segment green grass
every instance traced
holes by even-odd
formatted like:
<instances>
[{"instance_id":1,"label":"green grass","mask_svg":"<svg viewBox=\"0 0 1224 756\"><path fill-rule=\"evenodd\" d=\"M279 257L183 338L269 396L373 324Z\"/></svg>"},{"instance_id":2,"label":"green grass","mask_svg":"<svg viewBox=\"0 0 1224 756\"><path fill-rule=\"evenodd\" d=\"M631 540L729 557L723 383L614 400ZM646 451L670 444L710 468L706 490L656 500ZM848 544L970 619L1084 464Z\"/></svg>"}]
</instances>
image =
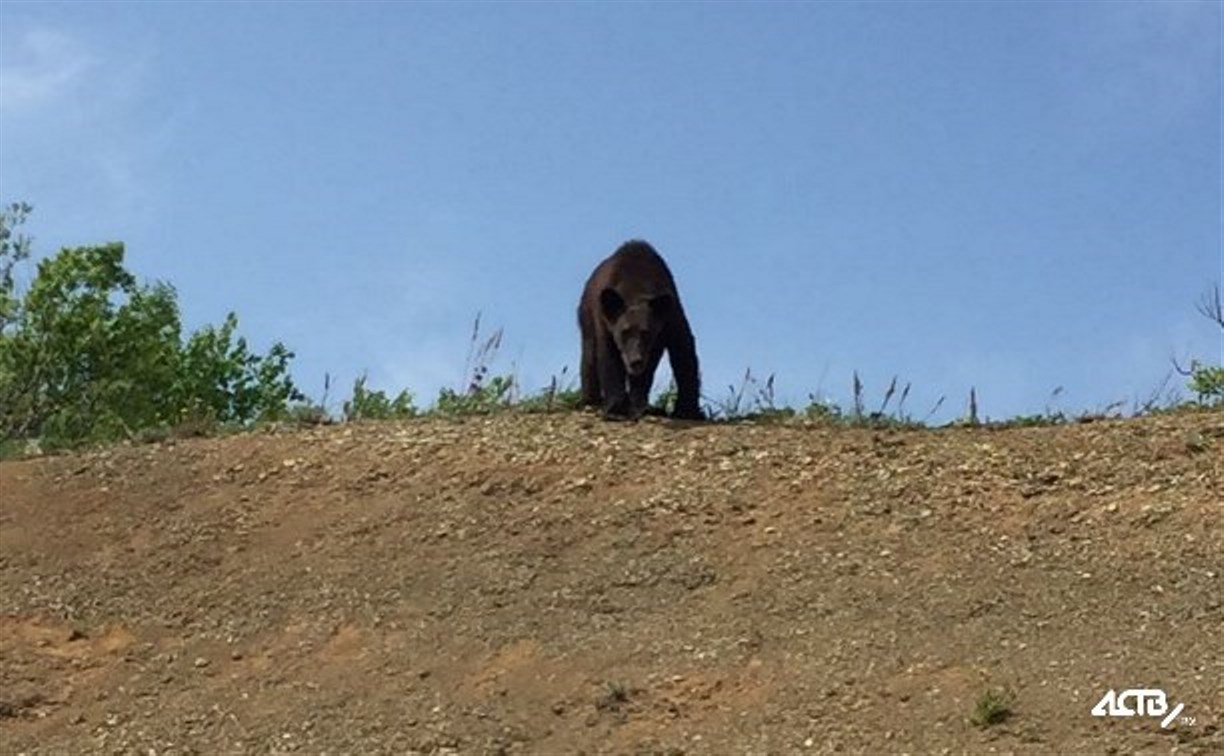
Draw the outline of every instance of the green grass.
<instances>
[{"instance_id":1,"label":"green grass","mask_svg":"<svg viewBox=\"0 0 1224 756\"><path fill-rule=\"evenodd\" d=\"M971 723L980 728L984 728L1002 723L1014 715L1013 707L1015 700L1015 694L1009 689L998 690L990 689L982 693L976 701L973 712L970 718Z\"/></svg>"},{"instance_id":2,"label":"green grass","mask_svg":"<svg viewBox=\"0 0 1224 756\"><path fill-rule=\"evenodd\" d=\"M350 397L341 402L329 401L331 378L325 376L322 399L302 398L277 416L254 423L230 424L185 418L175 425L130 429L125 440L130 443L155 443L172 439L226 435L253 430L304 428L339 422L394 421L417 417L456 417L510 413L537 414L576 412L581 409L581 394L576 377L563 368L540 390L525 392L515 371L503 372L493 370L502 336L500 328L487 338L481 336L479 315L473 328L462 388L442 388L432 405L417 407L414 394L406 389L393 394L369 387L365 374L355 380ZM977 391L971 389L963 415L938 427L930 422L946 401L942 395L922 417L913 416L907 407L912 385L894 376L875 400L857 372L853 373L849 406L843 406L816 393L809 394L806 406L792 407L778 400L773 373L761 380L748 368L737 385L731 383L722 397L703 397L706 416L713 423L796 424L889 430L915 430L943 427L1019 428L1062 425L1098 419L1178 413L1222 411L1224 403L1182 399L1167 378L1146 401L1137 401L1128 414L1119 401L1097 411L1074 414L1055 407L1063 388L1053 389L1043 412L1000 420L988 420L979 415ZM61 446L46 439L0 439L0 460L59 451ZM651 407L665 412L674 405L676 390L674 382L657 393ZM1195 439L1186 442L1190 452L1206 448L1211 442ZM63 449L93 448L99 445L84 439Z\"/></svg>"}]
</instances>

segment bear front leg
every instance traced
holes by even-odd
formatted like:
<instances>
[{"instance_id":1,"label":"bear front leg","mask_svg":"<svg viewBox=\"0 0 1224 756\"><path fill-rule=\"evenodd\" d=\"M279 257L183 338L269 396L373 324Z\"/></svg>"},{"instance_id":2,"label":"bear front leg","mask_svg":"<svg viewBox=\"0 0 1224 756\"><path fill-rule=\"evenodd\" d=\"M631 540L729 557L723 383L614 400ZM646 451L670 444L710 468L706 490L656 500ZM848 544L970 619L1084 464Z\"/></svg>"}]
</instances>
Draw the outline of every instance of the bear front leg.
<instances>
[{"instance_id":1,"label":"bear front leg","mask_svg":"<svg viewBox=\"0 0 1224 756\"><path fill-rule=\"evenodd\" d=\"M629 377L629 402L631 414L631 419L637 419L650 412L649 403L649 393L654 377L649 373Z\"/></svg>"},{"instance_id":2,"label":"bear front leg","mask_svg":"<svg viewBox=\"0 0 1224 756\"><path fill-rule=\"evenodd\" d=\"M597 349L595 337L583 333L580 370L581 392L581 401L584 406L597 407L601 406L601 398L602 394L597 366Z\"/></svg>"},{"instance_id":3,"label":"bear front leg","mask_svg":"<svg viewBox=\"0 0 1224 756\"><path fill-rule=\"evenodd\" d=\"M596 366L600 385L603 395L603 409L605 418L610 419L626 418L630 416L630 401L626 389L626 376L619 351L609 339L603 339L597 346Z\"/></svg>"},{"instance_id":4,"label":"bear front leg","mask_svg":"<svg viewBox=\"0 0 1224 756\"><path fill-rule=\"evenodd\" d=\"M674 418L700 420L704 417L699 405L700 393L699 370L694 338L686 320L682 319L676 328L667 350L677 388L677 397L673 414Z\"/></svg>"}]
</instances>

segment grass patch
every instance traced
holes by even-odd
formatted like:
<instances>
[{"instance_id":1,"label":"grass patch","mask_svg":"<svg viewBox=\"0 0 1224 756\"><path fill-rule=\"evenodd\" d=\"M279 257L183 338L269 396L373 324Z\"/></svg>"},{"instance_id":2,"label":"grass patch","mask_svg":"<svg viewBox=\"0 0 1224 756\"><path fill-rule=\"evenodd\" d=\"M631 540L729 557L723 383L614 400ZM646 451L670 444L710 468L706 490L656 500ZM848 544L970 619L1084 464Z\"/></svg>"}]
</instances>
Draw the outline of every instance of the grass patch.
<instances>
[{"instance_id":1,"label":"grass patch","mask_svg":"<svg viewBox=\"0 0 1224 756\"><path fill-rule=\"evenodd\" d=\"M441 389L432 405L417 406L415 394L406 389L397 393L371 388L364 373L355 380L348 399L330 400L331 376L325 376L321 400L299 395L280 409L254 420L220 421L207 411L185 412L173 421L112 433L94 433L68 442L55 436L0 438L0 460L131 443L155 443L256 431L276 432L340 423L394 421L418 417L450 418L509 413L532 414L569 413L583 409L577 376L562 367L542 390L525 392L516 368L493 370L502 342L502 329L483 335L479 313L473 324L461 385ZM778 400L774 373L759 379L749 367L737 384L728 385L723 398L702 395L702 408L708 420L716 423L765 425L794 424L886 430L915 430L956 427L1009 428L1058 426L1129 417L1224 411L1224 402L1184 400L1170 384L1174 371L1144 400L1136 400L1130 412L1118 401L1096 411L1077 413L1058 407L1063 387L1053 389L1041 413L996 420L980 415L976 388L970 388L965 411L949 422L935 424L932 420L947 398L942 395L924 415L914 416L907 407L912 385L894 376L879 394L868 390L857 371L853 374L850 397L841 405L819 392L808 394L808 404L796 406ZM674 406L677 392L674 381L657 393L647 414L667 415ZM1203 452L1213 444L1211 438L1189 436L1185 444L1189 453Z\"/></svg>"},{"instance_id":2,"label":"grass patch","mask_svg":"<svg viewBox=\"0 0 1224 756\"><path fill-rule=\"evenodd\" d=\"M980 728L985 728L1002 723L1014 715L1013 707L1015 702L1014 692L1009 689L996 690L988 689L979 696L975 704L973 712L970 718L971 723Z\"/></svg>"},{"instance_id":3,"label":"grass patch","mask_svg":"<svg viewBox=\"0 0 1224 756\"><path fill-rule=\"evenodd\" d=\"M595 703L598 710L616 710L629 701L631 690L624 684L617 681L607 682L604 690L597 698Z\"/></svg>"}]
</instances>

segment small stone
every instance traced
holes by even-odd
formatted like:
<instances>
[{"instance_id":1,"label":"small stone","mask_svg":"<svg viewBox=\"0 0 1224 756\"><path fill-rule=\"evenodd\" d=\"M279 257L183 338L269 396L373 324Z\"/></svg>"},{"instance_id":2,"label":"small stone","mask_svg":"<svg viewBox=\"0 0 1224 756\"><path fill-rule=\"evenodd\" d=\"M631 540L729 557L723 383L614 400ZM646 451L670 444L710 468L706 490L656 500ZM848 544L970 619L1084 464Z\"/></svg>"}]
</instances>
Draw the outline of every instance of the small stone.
<instances>
[{"instance_id":1,"label":"small stone","mask_svg":"<svg viewBox=\"0 0 1224 756\"><path fill-rule=\"evenodd\" d=\"M206 658L202 657L197 657L193 663L196 668L203 668L208 666L209 662Z\"/></svg>"}]
</instances>

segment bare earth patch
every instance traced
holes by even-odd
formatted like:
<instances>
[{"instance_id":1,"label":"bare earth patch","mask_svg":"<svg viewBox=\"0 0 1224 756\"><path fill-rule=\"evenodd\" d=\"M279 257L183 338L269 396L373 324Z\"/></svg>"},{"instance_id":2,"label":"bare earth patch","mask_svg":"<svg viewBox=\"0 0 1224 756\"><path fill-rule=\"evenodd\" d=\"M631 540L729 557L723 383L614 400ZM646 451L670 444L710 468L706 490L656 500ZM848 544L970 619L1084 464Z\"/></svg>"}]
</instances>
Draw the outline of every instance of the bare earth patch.
<instances>
[{"instance_id":1,"label":"bare earth patch","mask_svg":"<svg viewBox=\"0 0 1224 756\"><path fill-rule=\"evenodd\" d=\"M1224 725L1224 414L1216 412L1044 428L890 431L773 425L607 424L585 415L433 419L160 444L0 464L0 749L7 753L436 752L726 753L731 752L1223 752ZM1158 717L1097 718L1089 710L1108 689L1160 688L1192 718L1162 729ZM1006 715L981 716L984 694L1007 690Z\"/></svg>"}]
</instances>

